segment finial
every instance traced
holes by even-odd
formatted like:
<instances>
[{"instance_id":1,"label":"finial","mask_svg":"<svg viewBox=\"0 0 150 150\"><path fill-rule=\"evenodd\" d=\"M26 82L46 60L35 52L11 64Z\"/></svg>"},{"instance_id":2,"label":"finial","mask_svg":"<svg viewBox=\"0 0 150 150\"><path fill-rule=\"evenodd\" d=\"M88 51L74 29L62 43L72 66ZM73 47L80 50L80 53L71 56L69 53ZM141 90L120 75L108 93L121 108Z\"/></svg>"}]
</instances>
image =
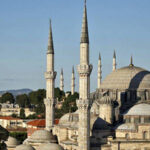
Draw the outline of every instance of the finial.
<instances>
[{"instance_id":1,"label":"finial","mask_svg":"<svg viewBox=\"0 0 150 150\"><path fill-rule=\"evenodd\" d=\"M116 58L116 53L114 48L114 53L113 58Z\"/></svg>"},{"instance_id":2,"label":"finial","mask_svg":"<svg viewBox=\"0 0 150 150\"><path fill-rule=\"evenodd\" d=\"M63 75L63 69L61 67L61 75Z\"/></svg>"},{"instance_id":3,"label":"finial","mask_svg":"<svg viewBox=\"0 0 150 150\"><path fill-rule=\"evenodd\" d=\"M84 4L86 5L86 0L84 0Z\"/></svg>"},{"instance_id":4,"label":"finial","mask_svg":"<svg viewBox=\"0 0 150 150\"><path fill-rule=\"evenodd\" d=\"M131 54L130 65L130 66L134 66L133 63L133 58Z\"/></svg>"},{"instance_id":5,"label":"finial","mask_svg":"<svg viewBox=\"0 0 150 150\"><path fill-rule=\"evenodd\" d=\"M74 66L72 66L72 73L74 73Z\"/></svg>"},{"instance_id":6,"label":"finial","mask_svg":"<svg viewBox=\"0 0 150 150\"><path fill-rule=\"evenodd\" d=\"M99 52L99 60L101 60L101 54Z\"/></svg>"}]
</instances>

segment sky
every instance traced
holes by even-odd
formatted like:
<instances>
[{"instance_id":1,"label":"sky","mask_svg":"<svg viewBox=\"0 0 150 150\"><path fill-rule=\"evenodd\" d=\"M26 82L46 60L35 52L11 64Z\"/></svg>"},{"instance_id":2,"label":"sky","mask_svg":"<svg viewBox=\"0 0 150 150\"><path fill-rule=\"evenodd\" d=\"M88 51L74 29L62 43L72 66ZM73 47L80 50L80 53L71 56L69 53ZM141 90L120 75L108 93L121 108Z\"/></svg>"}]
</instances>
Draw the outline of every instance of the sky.
<instances>
[{"instance_id":1,"label":"sky","mask_svg":"<svg viewBox=\"0 0 150 150\"><path fill-rule=\"evenodd\" d=\"M52 20L55 54L55 70L57 71L56 86L57 88L59 85L61 67L64 71L65 91L70 90L71 71L73 65L75 66L76 84L76 89L78 92L78 75L76 67L79 63L80 42L81 28L82 21L84 0L0 0L0 77L0 90L27 88L35 90L41 88L45 88L45 82L44 73L46 70L46 55L48 39L49 21L50 17ZM116 50L117 60L117 68L129 65L131 54L133 57L133 61L135 65L150 70L150 0L87 0L88 21L89 25L90 49L90 62L93 66L93 70L91 76L91 91L94 91L97 87L97 72L98 54L101 53L102 61L103 80L112 70L112 58L114 49Z\"/></svg>"}]
</instances>

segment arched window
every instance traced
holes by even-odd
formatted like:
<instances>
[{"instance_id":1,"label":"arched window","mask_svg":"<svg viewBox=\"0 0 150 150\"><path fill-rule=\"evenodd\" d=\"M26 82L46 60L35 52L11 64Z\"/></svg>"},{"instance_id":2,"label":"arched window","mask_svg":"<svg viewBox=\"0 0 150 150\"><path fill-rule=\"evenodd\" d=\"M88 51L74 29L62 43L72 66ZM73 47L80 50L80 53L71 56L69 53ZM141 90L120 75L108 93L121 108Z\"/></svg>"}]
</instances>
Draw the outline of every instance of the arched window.
<instances>
[{"instance_id":1,"label":"arched window","mask_svg":"<svg viewBox=\"0 0 150 150\"><path fill-rule=\"evenodd\" d=\"M126 140L127 139L129 139L129 134L127 132L125 135Z\"/></svg>"},{"instance_id":2,"label":"arched window","mask_svg":"<svg viewBox=\"0 0 150 150\"><path fill-rule=\"evenodd\" d=\"M149 132L145 131L143 133L143 139L148 139L148 133Z\"/></svg>"}]
</instances>

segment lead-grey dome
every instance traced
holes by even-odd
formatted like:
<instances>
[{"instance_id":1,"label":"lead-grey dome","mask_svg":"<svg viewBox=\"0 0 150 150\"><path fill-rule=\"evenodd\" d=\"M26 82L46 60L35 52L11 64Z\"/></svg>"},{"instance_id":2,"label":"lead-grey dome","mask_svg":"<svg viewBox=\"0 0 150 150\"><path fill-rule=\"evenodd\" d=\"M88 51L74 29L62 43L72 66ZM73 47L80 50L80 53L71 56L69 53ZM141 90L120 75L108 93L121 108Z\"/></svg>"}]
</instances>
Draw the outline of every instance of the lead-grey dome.
<instances>
[{"instance_id":1,"label":"lead-grey dome","mask_svg":"<svg viewBox=\"0 0 150 150\"><path fill-rule=\"evenodd\" d=\"M16 138L9 136L8 140L5 142L8 148L15 148L18 144L19 146L19 143Z\"/></svg>"},{"instance_id":2,"label":"lead-grey dome","mask_svg":"<svg viewBox=\"0 0 150 150\"><path fill-rule=\"evenodd\" d=\"M44 143L49 142L53 143L57 143L56 138L52 133L52 132L45 130L38 130L34 132L28 140L29 142Z\"/></svg>"},{"instance_id":3,"label":"lead-grey dome","mask_svg":"<svg viewBox=\"0 0 150 150\"><path fill-rule=\"evenodd\" d=\"M35 150L32 146L23 144L18 146L17 146L15 150Z\"/></svg>"},{"instance_id":4,"label":"lead-grey dome","mask_svg":"<svg viewBox=\"0 0 150 150\"><path fill-rule=\"evenodd\" d=\"M46 143L44 144L43 144L39 146L39 150L64 150L60 145L53 143Z\"/></svg>"},{"instance_id":5,"label":"lead-grey dome","mask_svg":"<svg viewBox=\"0 0 150 150\"><path fill-rule=\"evenodd\" d=\"M150 89L150 72L146 70L139 67L133 66L128 66L116 70L109 74L102 83L101 88L104 89Z\"/></svg>"},{"instance_id":6,"label":"lead-grey dome","mask_svg":"<svg viewBox=\"0 0 150 150\"><path fill-rule=\"evenodd\" d=\"M129 109L129 111L124 114L126 115L131 115L144 116L150 116L150 104L140 103L142 104L138 104Z\"/></svg>"}]
</instances>

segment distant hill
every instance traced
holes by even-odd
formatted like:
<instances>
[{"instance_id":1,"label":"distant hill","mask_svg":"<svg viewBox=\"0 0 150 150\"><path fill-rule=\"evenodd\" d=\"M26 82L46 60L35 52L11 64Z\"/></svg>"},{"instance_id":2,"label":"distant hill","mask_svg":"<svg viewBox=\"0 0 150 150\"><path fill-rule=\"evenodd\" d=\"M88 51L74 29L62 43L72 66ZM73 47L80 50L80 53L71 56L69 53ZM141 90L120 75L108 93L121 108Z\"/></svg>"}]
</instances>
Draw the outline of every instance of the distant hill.
<instances>
[{"instance_id":1,"label":"distant hill","mask_svg":"<svg viewBox=\"0 0 150 150\"><path fill-rule=\"evenodd\" d=\"M22 94L28 94L33 91L30 89L19 89L17 90L12 90L0 91L0 95L1 95L7 92L11 93L15 96Z\"/></svg>"}]
</instances>

